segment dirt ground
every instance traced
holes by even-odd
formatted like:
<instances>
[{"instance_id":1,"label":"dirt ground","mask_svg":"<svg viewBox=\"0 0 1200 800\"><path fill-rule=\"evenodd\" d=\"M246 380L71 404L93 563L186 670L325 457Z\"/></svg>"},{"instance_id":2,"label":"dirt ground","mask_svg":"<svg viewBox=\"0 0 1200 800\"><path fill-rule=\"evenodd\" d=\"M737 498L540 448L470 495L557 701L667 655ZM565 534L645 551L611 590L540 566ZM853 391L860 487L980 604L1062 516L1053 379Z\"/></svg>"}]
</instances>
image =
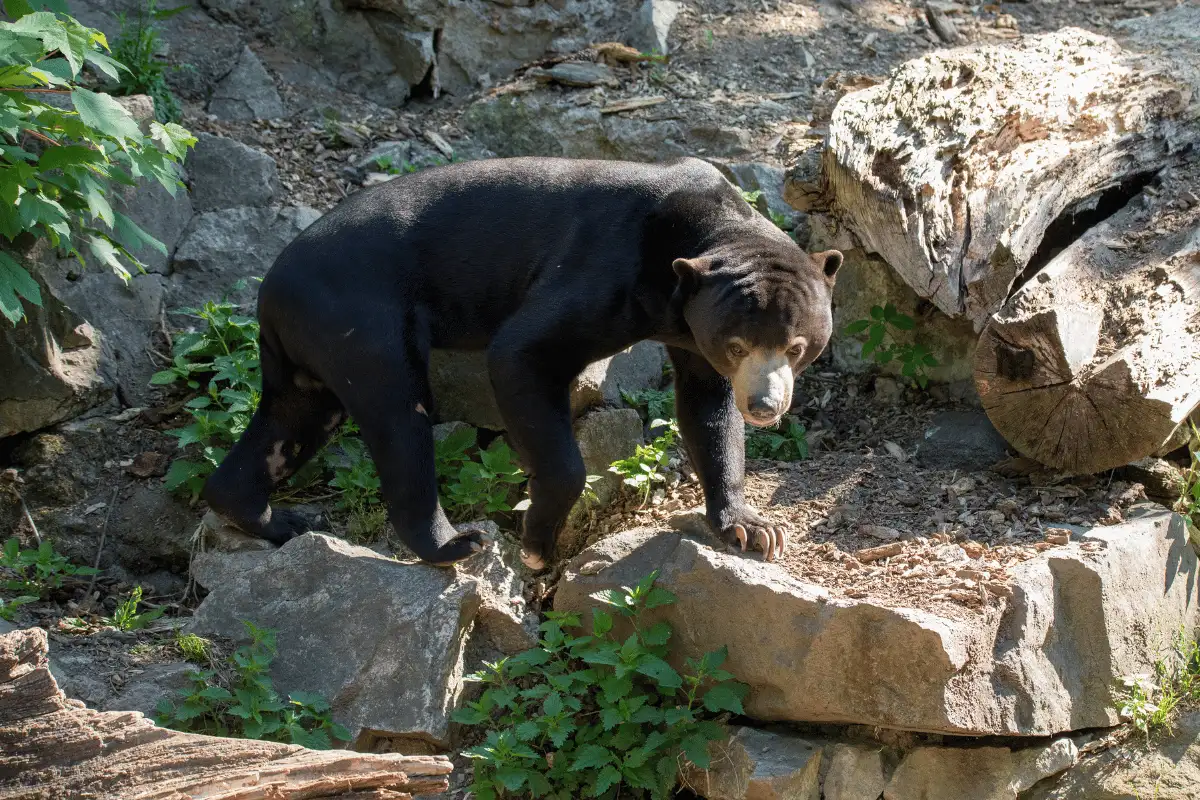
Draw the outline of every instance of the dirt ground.
<instances>
[{"instance_id":1,"label":"dirt ground","mask_svg":"<svg viewBox=\"0 0 1200 800\"><path fill-rule=\"evenodd\" d=\"M1115 479L1112 474L1069 479L1039 470L1019 457L998 462L999 470L964 471L923 468L912 458L930 421L939 411L964 410L965 406L939 403L915 391L897 405L879 403L864 386L870 381L825 373L804 375L797 393L810 398L794 412L810 430L811 458L795 462L752 460L747 463L746 492L748 500L768 517L791 526L791 536L781 564L794 578L826 588L836 596L867 599L887 606L923 609L950 616L978 613L1009 595L1009 571L1021 563L1079 537L1064 525L1086 528L1120 523L1127 507L1147 499L1143 485ZM704 498L694 478L642 508L633 503L591 522L587 541L634 527L659 525L703 533L696 512L702 512ZM745 556L762 560L761 552Z\"/></svg>"}]
</instances>

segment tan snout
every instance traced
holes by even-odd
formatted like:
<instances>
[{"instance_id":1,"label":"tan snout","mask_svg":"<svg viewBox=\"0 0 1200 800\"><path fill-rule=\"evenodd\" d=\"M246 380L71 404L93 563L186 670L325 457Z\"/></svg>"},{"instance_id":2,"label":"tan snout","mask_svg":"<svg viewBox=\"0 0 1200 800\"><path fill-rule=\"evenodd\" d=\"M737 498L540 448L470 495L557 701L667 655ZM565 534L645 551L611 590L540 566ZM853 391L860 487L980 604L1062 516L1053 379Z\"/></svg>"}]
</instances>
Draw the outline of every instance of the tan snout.
<instances>
[{"instance_id":1,"label":"tan snout","mask_svg":"<svg viewBox=\"0 0 1200 800\"><path fill-rule=\"evenodd\" d=\"M753 349L740 362L732 379L736 406L747 423L760 427L775 425L791 405L794 376L790 361L785 350Z\"/></svg>"}]
</instances>

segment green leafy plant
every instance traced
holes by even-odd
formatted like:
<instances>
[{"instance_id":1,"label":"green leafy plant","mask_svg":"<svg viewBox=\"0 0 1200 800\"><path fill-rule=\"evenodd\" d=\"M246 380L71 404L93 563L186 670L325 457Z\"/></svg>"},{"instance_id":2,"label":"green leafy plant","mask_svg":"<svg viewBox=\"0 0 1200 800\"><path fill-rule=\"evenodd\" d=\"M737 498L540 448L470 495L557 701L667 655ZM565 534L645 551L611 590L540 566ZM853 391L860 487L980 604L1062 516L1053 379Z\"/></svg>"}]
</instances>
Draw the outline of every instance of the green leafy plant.
<instances>
[{"instance_id":1,"label":"green leafy plant","mask_svg":"<svg viewBox=\"0 0 1200 800\"><path fill-rule=\"evenodd\" d=\"M1189 421L1189 426L1191 433L1189 444L1190 464L1185 476L1179 499L1176 504L1175 509L1189 516L1193 523L1200 523L1200 431L1197 426Z\"/></svg>"},{"instance_id":2,"label":"green leafy plant","mask_svg":"<svg viewBox=\"0 0 1200 800\"><path fill-rule=\"evenodd\" d=\"M31 603L35 602L40 598L30 595L20 595L9 599L0 598L0 618L10 622L15 620L16 614L19 607Z\"/></svg>"},{"instance_id":3,"label":"green leafy plant","mask_svg":"<svg viewBox=\"0 0 1200 800\"><path fill-rule=\"evenodd\" d=\"M779 424L772 428L754 428L746 425L746 446L745 453L748 458L760 458L781 461L796 461L808 458L809 453L805 427L793 417L785 417Z\"/></svg>"},{"instance_id":4,"label":"green leafy plant","mask_svg":"<svg viewBox=\"0 0 1200 800\"><path fill-rule=\"evenodd\" d=\"M643 504L648 500L655 483L665 482L667 474L671 448L675 445L679 434L678 426L675 420L654 419L650 424L652 428L664 431L648 444L636 446L634 455L614 462L608 470L620 476L624 485L631 487L637 494Z\"/></svg>"},{"instance_id":5,"label":"green leafy plant","mask_svg":"<svg viewBox=\"0 0 1200 800\"><path fill-rule=\"evenodd\" d=\"M85 65L118 82L128 69L108 56L105 36L64 14L35 10L27 0L6 0L5 9L16 21L0 23L0 236L22 250L38 239L44 239L61 254L73 256L83 263L81 248L125 280L130 279L130 268L143 269L133 252L149 247L165 254L167 248L110 205L108 194L114 184L134 186L139 178L151 177L173 194L181 185L176 167L196 140L186 130L172 123L151 122L146 136L128 112L109 95L92 91L79 84ZM19 253L0 250L0 312L15 325L24 317L23 300L39 307L42 301L38 283L18 259ZM50 94L71 100L69 109L44 102Z\"/></svg>"},{"instance_id":6,"label":"green leafy plant","mask_svg":"<svg viewBox=\"0 0 1200 800\"><path fill-rule=\"evenodd\" d=\"M165 609L161 607L145 612L138 613L137 609L142 600L143 591L141 586L136 586L126 600L119 604L112 617L105 621L121 631L131 631L143 629L151 622L159 618L165 613Z\"/></svg>"},{"instance_id":7,"label":"green leafy plant","mask_svg":"<svg viewBox=\"0 0 1200 800\"><path fill-rule=\"evenodd\" d=\"M167 63L159 56L160 40L155 23L180 13L189 7L184 5L169 9L158 9L157 0L146 0L138 7L131 20L124 12L118 15L120 31L112 46L113 57L127 69L111 87L112 93L119 95L146 94L153 100L156 118L161 122L177 122L183 114L180 104L166 84Z\"/></svg>"},{"instance_id":8,"label":"green leafy plant","mask_svg":"<svg viewBox=\"0 0 1200 800\"><path fill-rule=\"evenodd\" d=\"M174 337L171 367L153 374L151 384L164 386L180 382L201 394L185 403L184 409L192 418L191 424L170 433L177 438L180 450L191 447L199 454L199 459L179 458L173 462L165 478L168 490L187 489L193 497L197 496L205 480L216 468L248 424L261 396L261 376L257 321L252 317L240 314L237 306L224 299L218 302L209 301L199 308L185 308L180 312L203 322L199 330L182 333ZM240 281L235 290L242 288Z\"/></svg>"},{"instance_id":9,"label":"green leafy plant","mask_svg":"<svg viewBox=\"0 0 1200 800\"><path fill-rule=\"evenodd\" d=\"M186 660L190 662L203 664L210 661L212 650L212 643L207 639L195 634L185 634L176 632L175 644Z\"/></svg>"},{"instance_id":10,"label":"green leafy plant","mask_svg":"<svg viewBox=\"0 0 1200 800\"><path fill-rule=\"evenodd\" d=\"M675 415L675 393L673 388L663 390L643 389L632 393L621 390L621 396L625 403L639 412L644 421L673 419Z\"/></svg>"},{"instance_id":11,"label":"green leafy plant","mask_svg":"<svg viewBox=\"0 0 1200 800\"><path fill-rule=\"evenodd\" d=\"M334 739L345 742L351 738L349 730L331 721L329 703L320 695L304 692L293 692L285 702L276 694L268 672L277 650L275 632L243 620L251 642L238 648L224 665L232 675L224 682L217 670L193 670L187 674L192 686L177 690L180 701L161 700L157 707L155 721L160 725L178 730L220 736L288 742L313 749L331 749Z\"/></svg>"},{"instance_id":12,"label":"green leafy plant","mask_svg":"<svg viewBox=\"0 0 1200 800\"><path fill-rule=\"evenodd\" d=\"M525 482L525 475L516 462L516 455L502 439L497 438L486 449L478 451L479 461L469 460L458 463L457 471L450 471L442 487L442 502L445 509L452 517L464 519L483 514L513 511L513 506L508 502L513 488ZM467 429L471 433L473 445L475 434L474 429Z\"/></svg>"},{"instance_id":13,"label":"green leafy plant","mask_svg":"<svg viewBox=\"0 0 1200 800\"><path fill-rule=\"evenodd\" d=\"M485 686L480 698L455 712L455 721L487 730L484 743L465 751L475 762L473 793L480 800L527 797L573 800L580 797L668 798L675 787L683 758L704 769L709 766L708 744L723 737L721 726L710 717L721 712L743 713L742 700L749 688L721 668L727 653L722 649L688 661L682 674L667 662L672 628L667 622L646 625L645 612L675 602L674 595L655 585L656 571L635 586L593 596L610 610L593 609L590 629L584 630L578 614L550 612L540 628L542 636L538 647L487 666L469 678ZM622 619L625 638L619 638L613 614Z\"/></svg>"},{"instance_id":14,"label":"green leafy plant","mask_svg":"<svg viewBox=\"0 0 1200 800\"><path fill-rule=\"evenodd\" d=\"M418 167L404 159L397 165L391 157L379 157L375 162L377 167L381 172L392 175L408 174L418 172Z\"/></svg>"},{"instance_id":15,"label":"green leafy plant","mask_svg":"<svg viewBox=\"0 0 1200 800\"><path fill-rule=\"evenodd\" d=\"M853 321L844 329L847 335L856 336L866 332L867 336L862 345L861 354L863 358L871 357L882 366L894 360L901 363L901 373L923 389L928 382L927 370L938 365L937 359L922 344L901 344L896 338L894 331L911 331L916 327L913 318L899 312L891 302L883 306L872 306L869 319Z\"/></svg>"},{"instance_id":16,"label":"green leafy plant","mask_svg":"<svg viewBox=\"0 0 1200 800\"><path fill-rule=\"evenodd\" d=\"M17 537L10 537L0 552L0 567L12 574L3 581L5 589L20 596L29 596L38 599L44 598L48 592L61 588L65 577L90 576L98 573L94 568L74 565L64 556L56 552L49 540L43 539L36 549L22 549Z\"/></svg>"},{"instance_id":17,"label":"green leafy plant","mask_svg":"<svg viewBox=\"0 0 1200 800\"><path fill-rule=\"evenodd\" d=\"M1183 631L1176 632L1170 652L1155 662L1153 674L1128 676L1122 679L1122 689L1118 692L1123 702L1119 714L1148 738L1159 729L1170 729L1171 720L1181 703L1200 701L1200 643Z\"/></svg>"}]
</instances>

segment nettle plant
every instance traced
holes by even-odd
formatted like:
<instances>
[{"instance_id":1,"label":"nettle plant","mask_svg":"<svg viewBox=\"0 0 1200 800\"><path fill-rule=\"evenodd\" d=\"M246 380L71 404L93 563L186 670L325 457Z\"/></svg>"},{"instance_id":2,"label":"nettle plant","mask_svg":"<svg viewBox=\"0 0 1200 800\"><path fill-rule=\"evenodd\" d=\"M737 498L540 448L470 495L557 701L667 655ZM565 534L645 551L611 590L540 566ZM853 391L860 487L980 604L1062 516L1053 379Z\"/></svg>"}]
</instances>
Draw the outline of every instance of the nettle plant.
<instances>
[{"instance_id":1,"label":"nettle plant","mask_svg":"<svg viewBox=\"0 0 1200 800\"><path fill-rule=\"evenodd\" d=\"M151 177L173 194L182 185L176 168L196 139L179 125L151 122L146 136L128 112L110 96L81 86L85 66L118 83L128 69L107 55L108 46L103 33L90 29L65 14L65 2L41 3L64 13L34 10L29 0L5 0L4 8L14 22L0 22L0 236L21 250L37 239L45 239L62 255L74 256L83 264L83 251L126 281L131 277L130 268L144 268L133 253L149 247L165 254L167 248L114 208L108 199L112 185L134 186L140 178ZM39 307L42 303L39 285L14 254L0 249L0 312L14 325L24 317L23 300ZM67 109L45 101L54 94L69 102Z\"/></svg>"},{"instance_id":2,"label":"nettle plant","mask_svg":"<svg viewBox=\"0 0 1200 800\"><path fill-rule=\"evenodd\" d=\"M915 343L903 344L898 341L894 331L912 331L915 327L915 321L910 317L899 312L891 302L883 306L873 306L870 311L870 318L852 322L844 329L847 335L856 336L865 332L867 336L862 345L861 354L863 358L871 357L882 366L894 360L901 363L901 373L922 388L926 388L928 381L927 369L938 366L938 361L926 347Z\"/></svg>"},{"instance_id":3,"label":"nettle plant","mask_svg":"<svg viewBox=\"0 0 1200 800\"><path fill-rule=\"evenodd\" d=\"M711 717L726 712L743 714L742 701L748 689L721 667L727 655L724 649L688 661L682 674L667 663L672 628L666 621L647 626L645 612L676 601L671 593L655 585L656 571L635 586L593 595L612 612L594 608L590 627L584 630L578 614L549 612L538 647L487 666L468 678L485 686L481 696L454 713L456 722L487 730L484 743L465 751L475 762L473 793L480 800L527 797L573 800L578 797L667 799L672 793L685 760L705 769L709 766L708 744L723 738L722 726ZM622 640L615 635L614 613L632 632Z\"/></svg>"},{"instance_id":4,"label":"nettle plant","mask_svg":"<svg viewBox=\"0 0 1200 800\"><path fill-rule=\"evenodd\" d=\"M656 483L665 483L668 474L671 450L675 445L679 436L678 423L673 419L655 419L650 422L651 429L659 429L663 432L646 445L637 445L633 456L613 462L609 469L622 478L623 484L634 490L643 505L647 502Z\"/></svg>"},{"instance_id":5,"label":"nettle plant","mask_svg":"<svg viewBox=\"0 0 1200 800\"><path fill-rule=\"evenodd\" d=\"M808 458L809 453L806 429L795 417L786 416L773 428L754 428L746 426L746 435L745 455L749 458L759 458L780 461L798 461Z\"/></svg>"},{"instance_id":6,"label":"nettle plant","mask_svg":"<svg viewBox=\"0 0 1200 800\"><path fill-rule=\"evenodd\" d=\"M292 692L285 701L277 695L268 672L277 650L275 631L242 620L251 641L236 650L223 666L229 676L225 677L216 669L194 670L187 673L191 686L177 690L178 701L161 700L156 708L155 721L159 725L177 730L219 736L288 742L312 749L331 749L334 739L347 742L351 737L350 731L330 719L330 705L325 698L315 693Z\"/></svg>"},{"instance_id":7,"label":"nettle plant","mask_svg":"<svg viewBox=\"0 0 1200 800\"><path fill-rule=\"evenodd\" d=\"M465 427L456 430L435 445L435 467L438 478L440 500L444 509L455 519L464 520L483 514L513 511L514 507L509 502L513 489L525 482L525 475L516 462L515 452L500 438L493 440L486 449L478 450L478 461L471 458L471 451L476 448L478 432L475 428Z\"/></svg>"}]
</instances>

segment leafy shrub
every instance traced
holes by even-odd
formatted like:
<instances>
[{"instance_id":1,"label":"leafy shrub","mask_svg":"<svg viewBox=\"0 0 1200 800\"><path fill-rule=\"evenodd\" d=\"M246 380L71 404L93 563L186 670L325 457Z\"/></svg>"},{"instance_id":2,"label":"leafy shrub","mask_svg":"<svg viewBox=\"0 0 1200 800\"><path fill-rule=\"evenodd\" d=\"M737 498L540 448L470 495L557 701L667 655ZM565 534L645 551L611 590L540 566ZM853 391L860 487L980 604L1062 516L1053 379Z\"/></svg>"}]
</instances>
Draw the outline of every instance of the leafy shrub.
<instances>
[{"instance_id":1,"label":"leafy shrub","mask_svg":"<svg viewBox=\"0 0 1200 800\"><path fill-rule=\"evenodd\" d=\"M194 445L199 449L200 459L175 459L167 473L166 484L169 491L184 487L196 498L206 479L216 468L247 426L261 396L261 382L258 323L254 318L240 314L237 306L224 299L219 302L206 302L201 308L187 308L180 311L204 323L198 331L182 333L173 338L172 367L152 375L151 384L164 386L182 382L190 389L203 391L200 395L187 402L185 409L192 418L191 425L169 432L176 437L180 450ZM244 285L240 282L234 288L239 289Z\"/></svg>"},{"instance_id":2,"label":"leafy shrub","mask_svg":"<svg viewBox=\"0 0 1200 800\"><path fill-rule=\"evenodd\" d=\"M477 431L473 428L459 428L435 445L435 466L438 475L440 500L444 509L454 518L465 519L482 514L513 511L513 507L508 503L512 488L523 483L526 477L516 462L516 455L502 439L496 438L486 449L478 451L479 461L471 460L469 451L477 445Z\"/></svg>"},{"instance_id":3,"label":"leafy shrub","mask_svg":"<svg viewBox=\"0 0 1200 800\"><path fill-rule=\"evenodd\" d=\"M781 461L796 461L808 458L809 454L805 427L793 417L785 417L779 424L772 428L760 428L746 427L746 456L750 458L760 458Z\"/></svg>"},{"instance_id":4,"label":"leafy shrub","mask_svg":"<svg viewBox=\"0 0 1200 800\"><path fill-rule=\"evenodd\" d=\"M675 415L675 393L673 388L663 390L643 389L633 393L622 391L621 396L625 403L638 411L644 421L673 419Z\"/></svg>"},{"instance_id":5,"label":"leafy shrub","mask_svg":"<svg viewBox=\"0 0 1200 800\"><path fill-rule=\"evenodd\" d=\"M8 621L14 621L16 617L17 609L21 606L38 601L38 597L30 595L20 595L9 599L0 598L0 619Z\"/></svg>"},{"instance_id":6,"label":"leafy shrub","mask_svg":"<svg viewBox=\"0 0 1200 800\"><path fill-rule=\"evenodd\" d=\"M140 4L131 21L123 11L118 17L120 32L113 44L112 53L114 58L128 68L111 87L112 93L120 95L146 94L153 100L156 118L161 122L177 122L183 114L180 104L168 87L165 78L168 67L158 55L159 34L153 23L184 11L189 7L184 5L169 9L158 9L156 0L145 0L144 5Z\"/></svg>"},{"instance_id":7,"label":"leafy shrub","mask_svg":"<svg viewBox=\"0 0 1200 800\"><path fill-rule=\"evenodd\" d=\"M0 23L0 190L0 233L9 243L44 238L61 253L83 260L80 248L127 281L130 267L143 268L133 253L149 246L164 254L167 248L110 205L108 194L113 184L132 186L142 177L152 177L173 194L180 185L176 167L196 140L179 125L152 122L147 137L126 110L108 95L91 91L78 83L85 65L118 82L127 69L107 55L105 36L68 16L46 11L33 12L27 0L6 0L5 9L16 21ZM39 285L12 254L0 249L0 312L15 325L24 315L21 299L41 306ZM59 95L72 101L69 110L44 102L47 95Z\"/></svg>"},{"instance_id":8,"label":"leafy shrub","mask_svg":"<svg viewBox=\"0 0 1200 800\"><path fill-rule=\"evenodd\" d=\"M181 700L177 704L165 699L157 705L155 720L159 725L177 730L220 736L288 742L312 749L331 749L333 739L348 742L352 734L342 726L332 722L329 714L330 704L320 695L304 692L293 692L285 702L276 694L268 672L276 653L276 636L273 630L260 628L248 621L242 621L252 641L236 650L224 665L232 674L225 683L216 670L194 670L187 673L192 686L176 691Z\"/></svg>"},{"instance_id":9,"label":"leafy shrub","mask_svg":"<svg viewBox=\"0 0 1200 800\"><path fill-rule=\"evenodd\" d=\"M664 431L647 445L638 445L633 456L615 461L610 467L610 471L620 476L624 485L631 487L637 494L643 504L648 500L655 483L662 483L666 481L671 449L675 444L679 435L678 425L675 420L654 419L650 426Z\"/></svg>"},{"instance_id":10,"label":"leafy shrub","mask_svg":"<svg viewBox=\"0 0 1200 800\"><path fill-rule=\"evenodd\" d=\"M138 613L137 609L142 599L143 589L137 585L126 600L119 604L112 617L107 621L114 627L122 631L128 631L139 630L146 627L149 623L159 618L165 613L165 609L160 607L143 613Z\"/></svg>"},{"instance_id":11,"label":"leafy shrub","mask_svg":"<svg viewBox=\"0 0 1200 800\"><path fill-rule=\"evenodd\" d=\"M393 159L389 157L381 157L376 159L376 165L380 172L392 175L408 174L417 172L419 167L403 159L398 165L394 163Z\"/></svg>"},{"instance_id":12,"label":"leafy shrub","mask_svg":"<svg viewBox=\"0 0 1200 800\"><path fill-rule=\"evenodd\" d=\"M938 365L937 359L921 344L901 344L896 340L894 331L910 331L916 327L913 318L899 312L891 302L883 306L872 306L869 319L857 320L846 327L845 334L854 336L866 332L867 336L862 345L861 354L864 359L869 356L882 365L895 360L902 364L901 373L923 389L928 383L927 369Z\"/></svg>"},{"instance_id":13,"label":"leafy shrub","mask_svg":"<svg viewBox=\"0 0 1200 800\"><path fill-rule=\"evenodd\" d=\"M1175 509L1189 516L1194 523L1200 523L1200 432L1194 424L1189 422L1191 434L1189 443L1190 459L1190 464L1185 476L1180 496L1176 504Z\"/></svg>"},{"instance_id":14,"label":"leafy shrub","mask_svg":"<svg viewBox=\"0 0 1200 800\"><path fill-rule=\"evenodd\" d=\"M43 539L36 549L22 549L19 540L14 536L7 540L0 554L0 566L12 574L4 582L5 589L18 595L42 599L51 591L61 588L65 577L90 576L98 573L94 568L74 565L64 556L56 552L49 540Z\"/></svg>"},{"instance_id":15,"label":"leafy shrub","mask_svg":"<svg viewBox=\"0 0 1200 800\"><path fill-rule=\"evenodd\" d=\"M650 574L635 587L609 591L595 596L633 629L624 641L615 636L613 615L595 608L589 632L583 630L578 614L549 612L538 647L487 666L471 677L486 687L478 701L468 703L454 714L456 722L487 729L485 743L465 751L475 762L473 793L480 800L528 796L570 800L581 797L669 798L683 757L702 768L709 767L708 744L723 737L720 725L704 716L721 712L743 713L741 701L749 688L720 668L727 655L724 649L687 662L687 671L679 674L666 660L672 627L663 621L647 627L642 619L646 611L675 602L673 594L653 585L658 573Z\"/></svg>"}]
</instances>

